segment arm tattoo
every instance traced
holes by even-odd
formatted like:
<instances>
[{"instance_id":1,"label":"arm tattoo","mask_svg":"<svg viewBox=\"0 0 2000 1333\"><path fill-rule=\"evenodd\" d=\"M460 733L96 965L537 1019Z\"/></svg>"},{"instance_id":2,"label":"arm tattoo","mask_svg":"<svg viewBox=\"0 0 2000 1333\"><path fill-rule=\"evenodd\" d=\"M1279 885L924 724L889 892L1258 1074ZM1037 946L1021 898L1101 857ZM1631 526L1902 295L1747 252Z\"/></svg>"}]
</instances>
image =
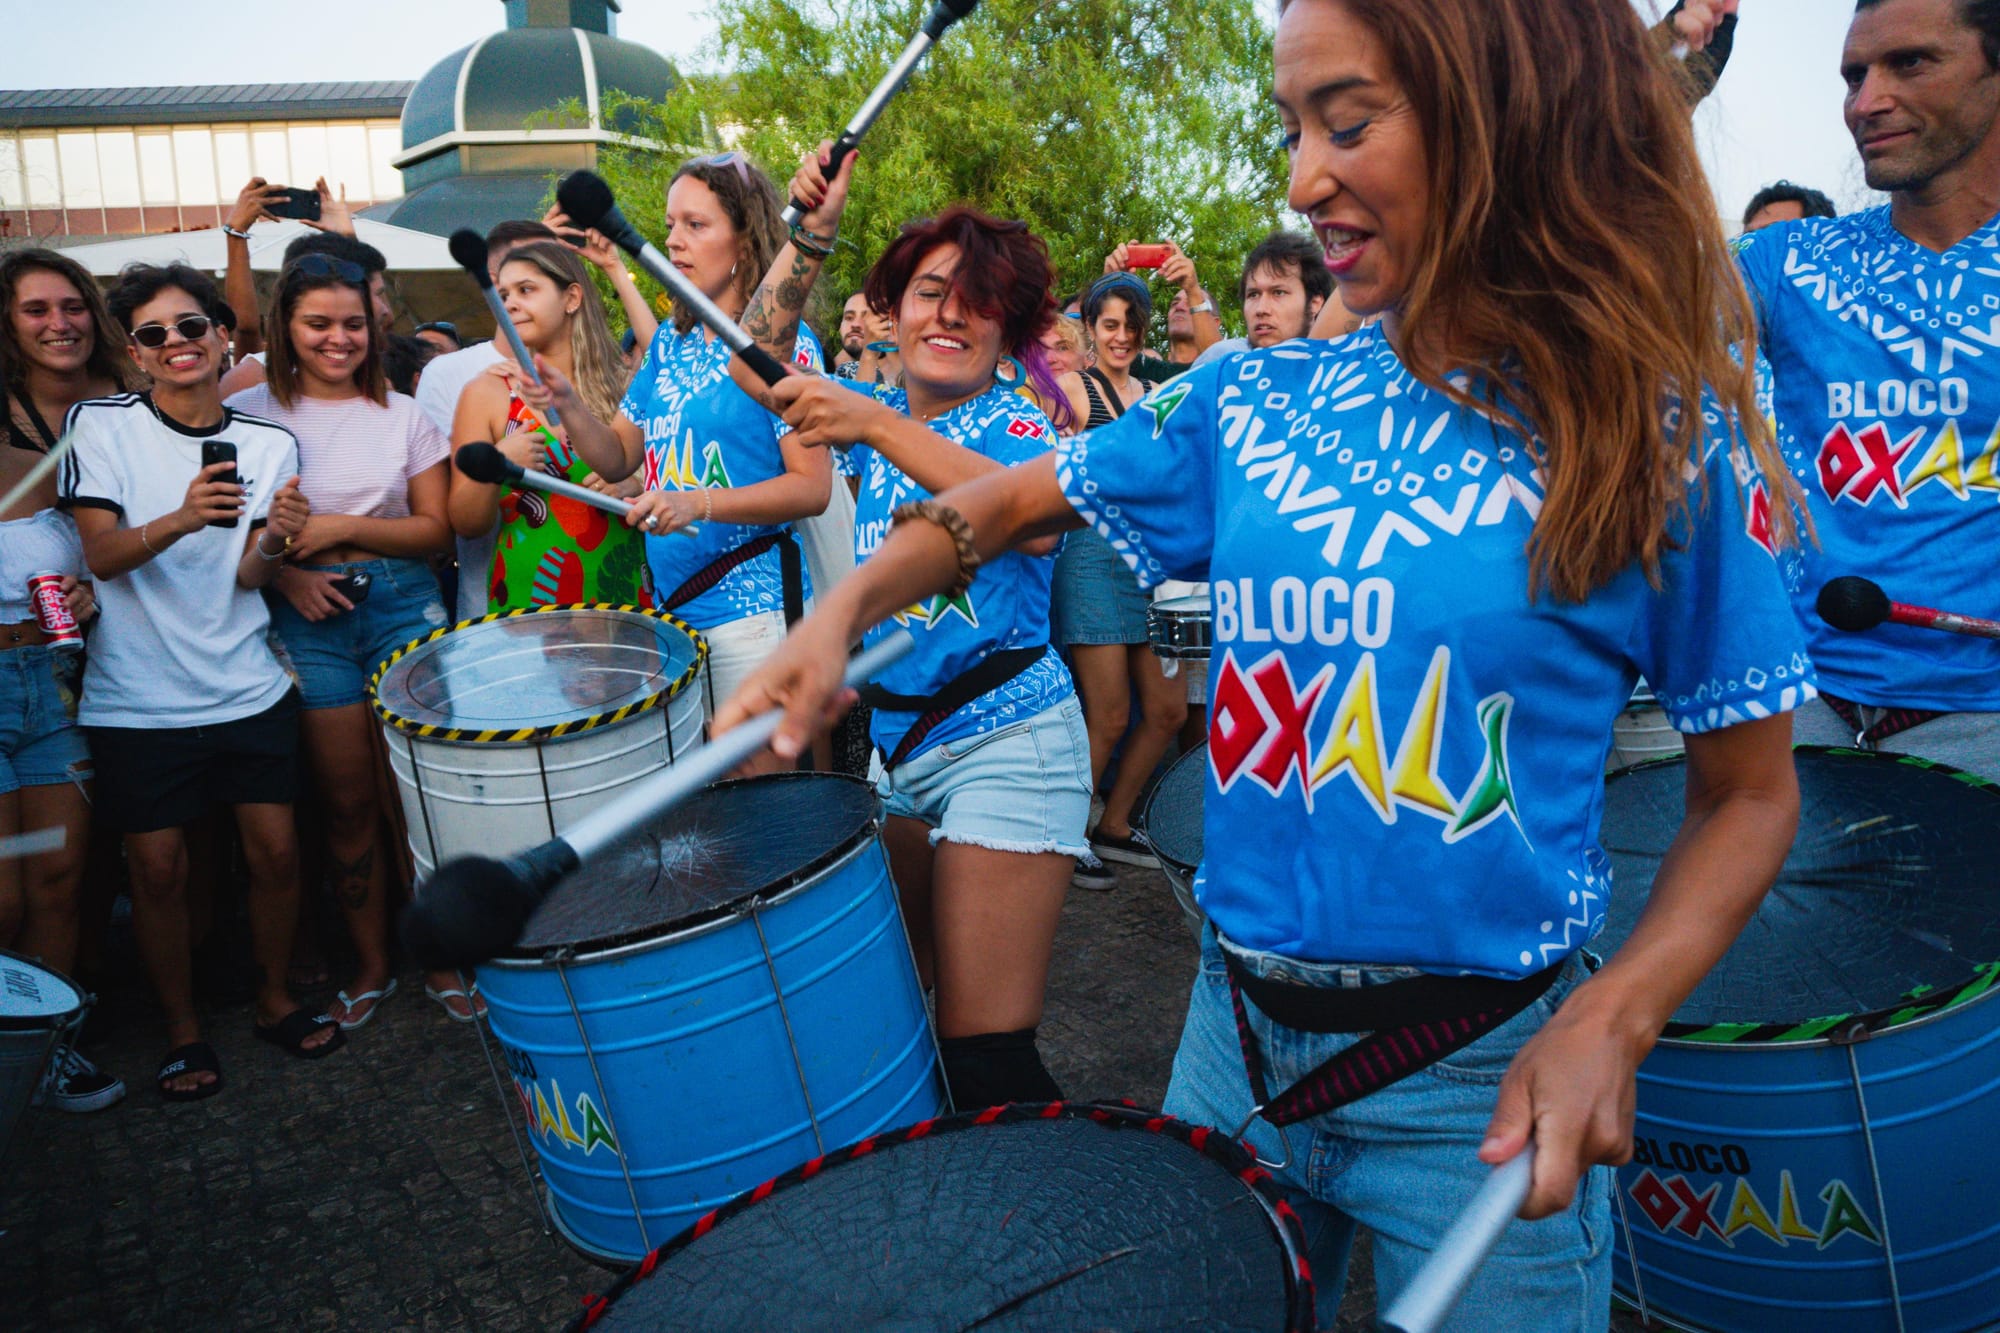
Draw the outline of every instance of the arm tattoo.
<instances>
[{"instance_id":1,"label":"arm tattoo","mask_svg":"<svg viewBox=\"0 0 2000 1333\"><path fill-rule=\"evenodd\" d=\"M793 249L789 271L773 284L768 277L758 288L744 314L742 326L750 336L782 361L791 355L802 312L812 289L819 262Z\"/></svg>"}]
</instances>

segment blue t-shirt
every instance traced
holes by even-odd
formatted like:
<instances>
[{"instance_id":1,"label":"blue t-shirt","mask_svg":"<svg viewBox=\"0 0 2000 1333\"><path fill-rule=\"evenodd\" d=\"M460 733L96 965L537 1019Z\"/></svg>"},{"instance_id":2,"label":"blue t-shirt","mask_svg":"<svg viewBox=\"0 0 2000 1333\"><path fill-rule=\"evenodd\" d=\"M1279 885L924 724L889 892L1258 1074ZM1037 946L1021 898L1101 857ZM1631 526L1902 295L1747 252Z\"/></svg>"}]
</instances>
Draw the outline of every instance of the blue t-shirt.
<instances>
[{"instance_id":1,"label":"blue t-shirt","mask_svg":"<svg viewBox=\"0 0 2000 1333\"><path fill-rule=\"evenodd\" d=\"M729 348L720 338L709 339L699 324L684 334L663 321L620 405L620 414L640 428L646 438L642 480L647 490L743 487L780 476L785 469L778 441L790 429L741 390L728 376ZM783 610L781 555L775 547L731 569L717 584L673 610L696 628L708 628L764 612ZM661 604L693 574L745 542L788 530L790 525L756 526L708 522L684 531L644 539L655 592ZM795 346L795 363L812 370L820 367L820 350L814 335L802 323ZM808 576L802 570L805 597L812 595Z\"/></svg>"},{"instance_id":2,"label":"blue t-shirt","mask_svg":"<svg viewBox=\"0 0 2000 1333\"><path fill-rule=\"evenodd\" d=\"M892 694L929 696L993 652L1048 644L1053 557L1010 552L983 563L966 594L952 600L940 595L896 615L869 633L870 644L898 627L909 629L916 649L876 678ZM1057 432L1038 408L999 385L926 423L931 431L1009 467L1050 451ZM943 743L985 733L1033 716L1075 693L1073 683L1058 654L1051 649L1033 666L953 712L925 736L908 759ZM855 519L857 559L866 559L886 537L895 507L931 494L868 446L856 445L849 452L861 481ZM893 753L919 715L877 708L870 735L885 755ZM898 386L848 384L907 416L908 395Z\"/></svg>"},{"instance_id":3,"label":"blue t-shirt","mask_svg":"<svg viewBox=\"0 0 2000 1333\"><path fill-rule=\"evenodd\" d=\"M1710 446L1681 547L1663 557L1659 592L1635 564L1580 605L1528 599L1527 544L1543 491L1519 438L1419 384L1372 326L1337 342L1297 341L1232 356L1159 387L1114 424L1057 445L1064 494L1150 586L1165 578L1210 580L1213 611L1202 906L1231 941L1297 958L1517 977L1551 966L1591 939L1604 919L1611 869L1597 838L1611 728L1642 672L1678 729L1696 733L1795 708L1814 694L1809 665L1771 553L1749 535L1728 450Z\"/></svg>"},{"instance_id":4,"label":"blue t-shirt","mask_svg":"<svg viewBox=\"0 0 2000 1333\"><path fill-rule=\"evenodd\" d=\"M1990 618L2000 616L2000 582L1993 573L2000 542L2000 217L1941 255L1924 249L1894 229L1887 206L1837 219L1813 219L1765 228L1739 242L1739 263L1757 308L1760 342L1769 362L1779 445L1808 499L1817 539L1784 557L1785 573L1825 690L1862 703L1953 711L2000 711L2000 655L1992 642L1890 624L1862 633L1841 632L1820 621L1814 601L1830 579L1855 574L1874 580L1894 600Z\"/></svg>"}]
</instances>

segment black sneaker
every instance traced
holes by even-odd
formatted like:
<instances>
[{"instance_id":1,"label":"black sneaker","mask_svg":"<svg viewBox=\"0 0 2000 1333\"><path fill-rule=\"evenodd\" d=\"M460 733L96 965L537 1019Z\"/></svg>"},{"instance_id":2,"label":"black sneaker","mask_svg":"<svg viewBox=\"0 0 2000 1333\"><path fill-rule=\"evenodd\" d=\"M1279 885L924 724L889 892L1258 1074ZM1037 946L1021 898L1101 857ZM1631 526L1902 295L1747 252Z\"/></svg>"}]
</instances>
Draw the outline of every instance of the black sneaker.
<instances>
[{"instance_id":1,"label":"black sneaker","mask_svg":"<svg viewBox=\"0 0 2000 1333\"><path fill-rule=\"evenodd\" d=\"M1142 834L1135 830L1126 836L1116 837L1098 831L1091 835L1091 847L1096 856L1105 860L1141 867L1158 868L1161 863Z\"/></svg>"},{"instance_id":2,"label":"black sneaker","mask_svg":"<svg viewBox=\"0 0 2000 1333\"><path fill-rule=\"evenodd\" d=\"M1087 853L1078 859L1072 878L1072 885L1080 889L1099 891L1107 891L1115 888L1117 883L1114 873L1096 856Z\"/></svg>"},{"instance_id":3,"label":"black sneaker","mask_svg":"<svg viewBox=\"0 0 2000 1333\"><path fill-rule=\"evenodd\" d=\"M127 1091L123 1081L101 1070L67 1043L53 1051L41 1086L34 1099L36 1104L71 1113L91 1112L107 1108L122 1100Z\"/></svg>"}]
</instances>

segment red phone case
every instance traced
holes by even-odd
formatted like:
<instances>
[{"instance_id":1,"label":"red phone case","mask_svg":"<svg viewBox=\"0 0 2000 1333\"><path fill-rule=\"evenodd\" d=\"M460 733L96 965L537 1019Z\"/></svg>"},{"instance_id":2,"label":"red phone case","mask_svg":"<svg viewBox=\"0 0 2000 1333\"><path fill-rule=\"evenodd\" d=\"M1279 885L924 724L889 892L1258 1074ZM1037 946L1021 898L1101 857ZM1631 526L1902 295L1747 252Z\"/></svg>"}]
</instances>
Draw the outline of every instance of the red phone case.
<instances>
[{"instance_id":1,"label":"red phone case","mask_svg":"<svg viewBox=\"0 0 2000 1333\"><path fill-rule=\"evenodd\" d=\"M1127 246L1127 255L1128 267L1132 269L1156 269L1162 266L1171 255L1171 249L1167 244L1133 244Z\"/></svg>"}]
</instances>

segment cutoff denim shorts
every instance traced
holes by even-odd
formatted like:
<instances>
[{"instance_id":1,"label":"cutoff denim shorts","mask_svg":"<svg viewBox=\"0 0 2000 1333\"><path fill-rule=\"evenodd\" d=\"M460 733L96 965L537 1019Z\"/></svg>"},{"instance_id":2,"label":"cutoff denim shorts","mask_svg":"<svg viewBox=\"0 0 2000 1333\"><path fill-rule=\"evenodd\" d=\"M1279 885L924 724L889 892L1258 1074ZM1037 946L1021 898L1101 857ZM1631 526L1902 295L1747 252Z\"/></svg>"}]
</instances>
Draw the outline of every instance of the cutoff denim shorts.
<instances>
[{"instance_id":1,"label":"cutoff denim shorts","mask_svg":"<svg viewBox=\"0 0 2000 1333\"><path fill-rule=\"evenodd\" d=\"M425 561L398 558L346 563L301 566L308 570L341 573L366 571L372 580L367 597L352 609L317 623L305 620L282 595L274 591L266 595L277 645L298 679L303 708L310 710L338 708L365 701L367 683L382 663L396 651L448 623L438 582Z\"/></svg>"},{"instance_id":2,"label":"cutoff denim shorts","mask_svg":"<svg viewBox=\"0 0 2000 1333\"><path fill-rule=\"evenodd\" d=\"M947 841L1007 852L1082 855L1088 847L1085 830L1090 800L1088 739L1077 698L1073 694L1030 718L975 736L940 744L907 760L881 778L877 789L889 814L912 818L930 826L930 845Z\"/></svg>"},{"instance_id":3,"label":"cutoff denim shorts","mask_svg":"<svg viewBox=\"0 0 2000 1333\"><path fill-rule=\"evenodd\" d=\"M92 766L83 732L73 724L72 699L58 679L58 671L68 671L75 661L45 645L31 644L0 652L0 795L25 787L55 785L92 778Z\"/></svg>"},{"instance_id":4,"label":"cutoff denim shorts","mask_svg":"<svg viewBox=\"0 0 2000 1333\"><path fill-rule=\"evenodd\" d=\"M1334 1328L1356 1226L1372 1232L1375 1276L1383 1308L1402 1290L1491 1170L1476 1157L1509 1063L1588 973L1582 958L1573 957L1547 992L1522 1013L1449 1057L1346 1106L1279 1131L1258 1118L1242 1134L1287 1190L1305 1225L1321 1327ZM1493 1256L1476 1274L1446 1328L1484 1333L1599 1333L1608 1328L1611 1299L1611 1167L1588 1170L1570 1209L1543 1220L1509 1224ZM1235 1134L1254 1105L1232 1008L1221 947L1212 925L1203 931L1201 959L1164 1107L1170 1115ZM1360 1039L1360 1034L1311 1034L1277 1026L1251 1004L1249 1010L1271 1096ZM1326 986L1378 984L1408 975L1407 970L1318 965L1232 947L1233 954L1253 975Z\"/></svg>"}]
</instances>

